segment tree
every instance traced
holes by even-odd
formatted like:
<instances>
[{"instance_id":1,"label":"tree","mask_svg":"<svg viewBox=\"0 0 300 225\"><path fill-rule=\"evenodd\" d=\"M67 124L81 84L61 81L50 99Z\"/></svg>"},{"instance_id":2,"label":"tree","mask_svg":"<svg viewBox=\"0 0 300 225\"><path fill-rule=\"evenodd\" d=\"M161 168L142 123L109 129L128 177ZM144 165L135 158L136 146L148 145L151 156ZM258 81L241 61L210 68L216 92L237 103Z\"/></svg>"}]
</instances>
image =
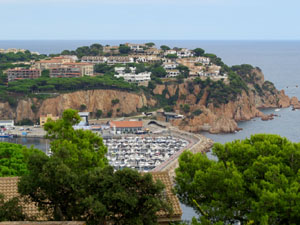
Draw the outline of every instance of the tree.
<instances>
[{"instance_id":1,"label":"tree","mask_svg":"<svg viewBox=\"0 0 300 225\"><path fill-rule=\"evenodd\" d=\"M96 118L99 119L101 117L103 112L101 111L103 110L98 109L96 112Z\"/></svg>"},{"instance_id":2,"label":"tree","mask_svg":"<svg viewBox=\"0 0 300 225\"><path fill-rule=\"evenodd\" d=\"M119 103L120 102L119 99L114 99L112 100L111 101L111 102L113 106Z\"/></svg>"},{"instance_id":3,"label":"tree","mask_svg":"<svg viewBox=\"0 0 300 225\"><path fill-rule=\"evenodd\" d=\"M85 111L87 108L88 107L84 104L81 104L80 107L80 111Z\"/></svg>"},{"instance_id":4,"label":"tree","mask_svg":"<svg viewBox=\"0 0 300 225\"><path fill-rule=\"evenodd\" d=\"M46 69L48 70L43 70L41 73L41 77L45 77L48 78L50 77L50 70Z\"/></svg>"},{"instance_id":5,"label":"tree","mask_svg":"<svg viewBox=\"0 0 300 225\"><path fill-rule=\"evenodd\" d=\"M195 53L195 57L196 56L200 57L198 56L203 56L205 52L206 51L201 48L197 48L192 51Z\"/></svg>"},{"instance_id":6,"label":"tree","mask_svg":"<svg viewBox=\"0 0 300 225\"><path fill-rule=\"evenodd\" d=\"M0 221L28 221L30 218L24 213L23 208L20 203L19 199L16 197L12 198L9 200L5 200L5 196L2 194L0 194Z\"/></svg>"},{"instance_id":7,"label":"tree","mask_svg":"<svg viewBox=\"0 0 300 225\"><path fill-rule=\"evenodd\" d=\"M234 223L239 222L244 223L251 221L262 224L297 224L300 219L300 191L299 171L300 167L300 144L291 142L277 135L258 134L241 141L235 141L224 145L220 144L215 144L213 148L213 155L217 156L219 161L209 160L207 156L200 153L194 155L190 152L185 152L180 156L179 163L179 167L176 171L176 182L175 189L180 199L183 203L193 207L199 215L203 215L211 222L221 221L225 223Z\"/></svg>"},{"instance_id":8,"label":"tree","mask_svg":"<svg viewBox=\"0 0 300 225\"><path fill-rule=\"evenodd\" d=\"M171 59L175 59L179 57L175 54L169 54L164 57Z\"/></svg>"},{"instance_id":9,"label":"tree","mask_svg":"<svg viewBox=\"0 0 300 225\"><path fill-rule=\"evenodd\" d=\"M165 45L163 45L159 47L164 51L170 50L170 47Z\"/></svg>"},{"instance_id":10,"label":"tree","mask_svg":"<svg viewBox=\"0 0 300 225\"><path fill-rule=\"evenodd\" d=\"M22 176L22 175L27 173L28 172L27 168L27 164L29 159L29 156L34 153L41 154L45 154L39 150L31 148L28 148L24 146L16 144L10 143L1 142L0 145L0 177Z\"/></svg>"},{"instance_id":11,"label":"tree","mask_svg":"<svg viewBox=\"0 0 300 225\"><path fill-rule=\"evenodd\" d=\"M146 46L151 48L151 47L155 46L155 43L151 42L147 43L145 43Z\"/></svg>"},{"instance_id":12,"label":"tree","mask_svg":"<svg viewBox=\"0 0 300 225\"><path fill-rule=\"evenodd\" d=\"M165 77L167 74L166 70L161 66L157 67L156 67L151 70L152 75L158 77Z\"/></svg>"},{"instance_id":13,"label":"tree","mask_svg":"<svg viewBox=\"0 0 300 225\"><path fill-rule=\"evenodd\" d=\"M131 50L129 46L122 44L120 44L119 48L119 52L122 54L128 54L130 51Z\"/></svg>"},{"instance_id":14,"label":"tree","mask_svg":"<svg viewBox=\"0 0 300 225\"><path fill-rule=\"evenodd\" d=\"M185 113L188 113L190 110L190 106L188 104L184 104L182 108Z\"/></svg>"}]
</instances>

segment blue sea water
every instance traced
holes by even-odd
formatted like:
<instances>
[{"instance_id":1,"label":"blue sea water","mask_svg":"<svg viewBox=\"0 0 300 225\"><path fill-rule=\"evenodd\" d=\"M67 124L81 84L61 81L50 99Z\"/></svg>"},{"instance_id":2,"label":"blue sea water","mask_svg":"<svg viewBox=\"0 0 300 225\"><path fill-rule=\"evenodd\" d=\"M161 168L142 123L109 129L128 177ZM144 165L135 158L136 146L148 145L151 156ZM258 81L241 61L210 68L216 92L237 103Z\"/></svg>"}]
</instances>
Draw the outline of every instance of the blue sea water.
<instances>
[{"instance_id":1,"label":"blue sea water","mask_svg":"<svg viewBox=\"0 0 300 225\"><path fill-rule=\"evenodd\" d=\"M192 49L199 47L204 49L210 53L214 53L223 59L224 62L229 65L244 64L250 64L260 67L264 73L265 79L273 82L278 89L282 89L290 96L296 96L300 100L300 41L170 41L166 40L164 41L153 41L158 46L164 44L173 47L183 47ZM202 133L216 142L224 143L232 141L236 139L243 139L257 133L267 133L278 134L285 137L295 142L300 142L300 110L292 111L290 107L276 112L272 109L263 110L267 113L275 113L280 115L273 120L269 121L261 121L258 117L250 121L240 122L238 126L244 129L238 133L228 134L219 134L215 135L207 133ZM58 53L65 49L75 49L80 46L89 45L95 43L114 45L127 42L138 43L144 43L152 40L142 41L132 41L128 40L112 41L83 41L0 41L0 48L22 48L47 54L52 53ZM183 219L191 219L195 214L191 208L183 206Z\"/></svg>"}]
</instances>

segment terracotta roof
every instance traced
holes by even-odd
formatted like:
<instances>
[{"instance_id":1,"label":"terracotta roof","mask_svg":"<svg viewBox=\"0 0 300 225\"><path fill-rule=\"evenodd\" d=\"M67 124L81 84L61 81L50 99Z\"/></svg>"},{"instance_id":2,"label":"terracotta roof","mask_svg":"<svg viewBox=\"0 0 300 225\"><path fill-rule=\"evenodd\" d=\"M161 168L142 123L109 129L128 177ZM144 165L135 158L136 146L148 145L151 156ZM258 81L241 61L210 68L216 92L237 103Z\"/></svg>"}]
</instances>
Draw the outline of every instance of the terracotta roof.
<instances>
[{"instance_id":1,"label":"terracotta roof","mask_svg":"<svg viewBox=\"0 0 300 225\"><path fill-rule=\"evenodd\" d=\"M165 221L177 221L181 220L182 211L180 205L178 198L173 194L172 190L173 184L168 173L169 172L150 172L152 176L155 181L160 180L165 186L165 190L166 196L172 206L173 210L173 214L170 216L169 214L162 210L157 213L158 219L159 224ZM4 194L6 199L10 199L14 197L18 197L19 195L17 189L19 177L0 177L0 193ZM40 222L40 223L35 222L11 223L6 223L8 222L2 223L0 221L0 225L4 224L11 225L70 225L82 225L85 223L73 222L75 223L65 222L66 223L58 222L52 222L44 223ZM32 203L23 203L24 210L28 215L33 216L37 216L37 220L46 220L38 210L36 206ZM137 122L135 121L129 121L132 122Z\"/></svg>"},{"instance_id":2,"label":"terracotta roof","mask_svg":"<svg viewBox=\"0 0 300 225\"><path fill-rule=\"evenodd\" d=\"M173 184L167 171L164 172L149 172L151 173L153 178L155 181L159 180L165 185L165 189L166 195L172 206L173 210L172 219L177 218L180 220L182 215L182 211L180 205L180 203L177 197L172 193ZM169 215L164 211L160 210L157 214L158 217L162 219L162 218L166 218L167 219Z\"/></svg>"},{"instance_id":3,"label":"terracotta roof","mask_svg":"<svg viewBox=\"0 0 300 225\"><path fill-rule=\"evenodd\" d=\"M1 177L0 180L0 193L1 193L5 196L5 200L8 200L12 198L17 197L19 196L18 191L18 182L19 178L17 177ZM38 210L34 203L29 203L31 204L22 204L24 208L24 211L30 216L36 216L39 218L41 218Z\"/></svg>"},{"instance_id":4,"label":"terracotta roof","mask_svg":"<svg viewBox=\"0 0 300 225\"><path fill-rule=\"evenodd\" d=\"M114 127L121 128L130 128L141 127L143 126L143 122L141 121L111 121L110 124L111 127L116 126Z\"/></svg>"}]
</instances>

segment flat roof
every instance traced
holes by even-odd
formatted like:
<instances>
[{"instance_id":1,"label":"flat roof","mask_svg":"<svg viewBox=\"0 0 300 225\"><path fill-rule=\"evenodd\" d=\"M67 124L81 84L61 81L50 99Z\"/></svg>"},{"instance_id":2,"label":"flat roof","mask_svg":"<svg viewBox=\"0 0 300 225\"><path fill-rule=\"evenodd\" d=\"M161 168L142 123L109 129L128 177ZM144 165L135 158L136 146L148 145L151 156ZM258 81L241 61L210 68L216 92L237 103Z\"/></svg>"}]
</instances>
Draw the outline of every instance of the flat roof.
<instances>
[{"instance_id":1,"label":"flat roof","mask_svg":"<svg viewBox=\"0 0 300 225\"><path fill-rule=\"evenodd\" d=\"M111 121L110 124L111 127L115 127L114 126L118 128L128 128L143 127L143 122L141 121Z\"/></svg>"}]
</instances>

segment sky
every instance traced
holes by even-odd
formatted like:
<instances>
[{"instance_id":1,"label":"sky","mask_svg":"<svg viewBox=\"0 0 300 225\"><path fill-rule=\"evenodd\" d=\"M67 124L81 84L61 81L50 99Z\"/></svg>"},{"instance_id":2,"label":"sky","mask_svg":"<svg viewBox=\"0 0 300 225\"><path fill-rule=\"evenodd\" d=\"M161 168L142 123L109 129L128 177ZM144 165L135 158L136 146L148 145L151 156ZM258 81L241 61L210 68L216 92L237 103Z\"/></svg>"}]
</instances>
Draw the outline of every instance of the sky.
<instances>
[{"instance_id":1,"label":"sky","mask_svg":"<svg viewBox=\"0 0 300 225\"><path fill-rule=\"evenodd\" d=\"M0 0L0 40L7 40L300 40L300 29L298 24L300 20L300 0L295 0Z\"/></svg>"}]
</instances>

